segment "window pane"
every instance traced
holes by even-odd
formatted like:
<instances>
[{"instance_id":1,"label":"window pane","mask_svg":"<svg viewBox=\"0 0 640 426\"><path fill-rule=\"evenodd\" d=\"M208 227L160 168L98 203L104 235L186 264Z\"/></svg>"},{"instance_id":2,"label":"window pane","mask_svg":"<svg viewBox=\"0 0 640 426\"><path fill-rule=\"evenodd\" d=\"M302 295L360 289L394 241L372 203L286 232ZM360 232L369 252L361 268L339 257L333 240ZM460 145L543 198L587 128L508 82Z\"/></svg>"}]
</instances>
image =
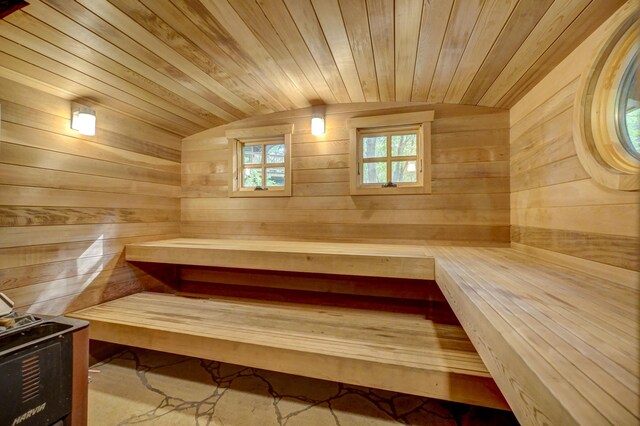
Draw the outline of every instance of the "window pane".
<instances>
[{"instance_id":1,"label":"window pane","mask_svg":"<svg viewBox=\"0 0 640 426\"><path fill-rule=\"evenodd\" d=\"M262 168L243 168L243 187L250 187L263 186L262 181Z\"/></svg>"},{"instance_id":2,"label":"window pane","mask_svg":"<svg viewBox=\"0 0 640 426\"><path fill-rule=\"evenodd\" d=\"M362 182L366 184L381 183L387 183L387 162L375 162L373 163L363 163L363 173Z\"/></svg>"},{"instance_id":3,"label":"window pane","mask_svg":"<svg viewBox=\"0 0 640 426\"><path fill-rule=\"evenodd\" d=\"M266 146L266 163L269 164L280 163L284 163L285 148L285 144L270 144Z\"/></svg>"},{"instance_id":4,"label":"window pane","mask_svg":"<svg viewBox=\"0 0 640 426\"><path fill-rule=\"evenodd\" d=\"M397 183L413 183L417 182L416 165L416 161L392 161L392 182Z\"/></svg>"},{"instance_id":5,"label":"window pane","mask_svg":"<svg viewBox=\"0 0 640 426\"><path fill-rule=\"evenodd\" d=\"M622 122L620 126L623 130L621 135L626 149L634 156L640 159L640 92L638 76L640 74L637 70L639 60L637 59L631 62L630 66L625 73L618 95L621 102L620 107L624 112L620 118Z\"/></svg>"},{"instance_id":6,"label":"window pane","mask_svg":"<svg viewBox=\"0 0 640 426\"><path fill-rule=\"evenodd\" d=\"M266 169L266 186L271 187L283 187L285 184L285 167L271 167Z\"/></svg>"},{"instance_id":7,"label":"window pane","mask_svg":"<svg viewBox=\"0 0 640 426\"><path fill-rule=\"evenodd\" d=\"M387 140L386 136L366 136L362 138L363 152L363 158L379 158L387 156Z\"/></svg>"},{"instance_id":8,"label":"window pane","mask_svg":"<svg viewBox=\"0 0 640 426\"><path fill-rule=\"evenodd\" d=\"M243 164L262 164L262 145L243 145Z\"/></svg>"},{"instance_id":9,"label":"window pane","mask_svg":"<svg viewBox=\"0 0 640 426\"><path fill-rule=\"evenodd\" d=\"M417 155L416 144L417 138L417 134L408 134L404 135L392 135L391 140L391 156L413 156Z\"/></svg>"}]
</instances>

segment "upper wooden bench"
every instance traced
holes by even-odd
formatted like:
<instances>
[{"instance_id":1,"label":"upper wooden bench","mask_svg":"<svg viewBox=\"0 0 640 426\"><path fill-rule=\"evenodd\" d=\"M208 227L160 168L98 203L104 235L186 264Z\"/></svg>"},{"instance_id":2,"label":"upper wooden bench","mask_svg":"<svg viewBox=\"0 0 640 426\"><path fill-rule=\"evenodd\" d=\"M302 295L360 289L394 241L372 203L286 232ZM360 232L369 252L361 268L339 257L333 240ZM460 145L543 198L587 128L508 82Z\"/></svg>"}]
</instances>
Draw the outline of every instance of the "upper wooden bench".
<instances>
[{"instance_id":1,"label":"upper wooden bench","mask_svg":"<svg viewBox=\"0 0 640 426\"><path fill-rule=\"evenodd\" d=\"M637 285L626 285L551 264L511 249L448 247L435 247L428 250L436 259L436 281L520 422L526 424L583 425L640 425L639 411L640 341L640 295Z\"/></svg>"},{"instance_id":2,"label":"upper wooden bench","mask_svg":"<svg viewBox=\"0 0 640 426\"><path fill-rule=\"evenodd\" d=\"M396 245L276 241L224 240L182 238L126 245L126 260L173 264L299 272L415 279L434 279L435 275L434 258L427 254L424 247L413 245Z\"/></svg>"}]
</instances>

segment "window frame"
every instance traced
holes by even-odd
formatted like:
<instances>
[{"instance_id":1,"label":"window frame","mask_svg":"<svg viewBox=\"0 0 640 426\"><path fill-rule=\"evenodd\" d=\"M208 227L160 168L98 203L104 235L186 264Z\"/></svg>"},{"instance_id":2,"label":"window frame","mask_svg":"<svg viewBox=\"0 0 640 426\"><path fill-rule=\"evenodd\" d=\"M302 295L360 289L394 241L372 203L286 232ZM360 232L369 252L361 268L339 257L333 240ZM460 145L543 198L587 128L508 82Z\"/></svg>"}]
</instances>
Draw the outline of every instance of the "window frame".
<instances>
[{"instance_id":1,"label":"window frame","mask_svg":"<svg viewBox=\"0 0 640 426\"><path fill-rule=\"evenodd\" d=\"M407 113L389 114L354 118L350 119L348 125L350 132L350 195L381 195L422 194L431 192L431 123L434 118L434 110ZM395 134L410 134L416 133L416 182L393 182L393 186L378 183L372 184L362 182L364 164L371 162L382 162L377 159L383 159L388 163L387 174L388 179L392 175L391 165L395 158L401 160L408 156L391 157L391 136ZM364 159L362 138L370 135L388 135L387 144L387 156L374 159Z\"/></svg>"},{"instance_id":2,"label":"window frame","mask_svg":"<svg viewBox=\"0 0 640 426\"><path fill-rule=\"evenodd\" d=\"M636 23L640 13L636 11L629 16L606 37L597 48L598 53L591 65L582 76L574 104L573 137L577 154L581 164L590 176L600 184L612 189L631 191L640 189L640 160L630 153L621 138L619 126L619 104L620 85L624 82L623 78L636 51L640 33Z\"/></svg>"},{"instance_id":3,"label":"window frame","mask_svg":"<svg viewBox=\"0 0 640 426\"><path fill-rule=\"evenodd\" d=\"M291 136L293 132L293 124L227 130L225 135L228 140L230 156L229 197L286 197L292 195L291 156ZM284 167L284 187L264 186L262 190L257 190L253 187L243 187L243 168L261 168L263 172L263 184L266 180L266 170L270 167ZM243 155L242 148L248 145L263 145L262 163L254 165L243 164ZM284 163L278 163L270 164L266 163L266 145L284 144L285 151L284 156Z\"/></svg>"}]
</instances>

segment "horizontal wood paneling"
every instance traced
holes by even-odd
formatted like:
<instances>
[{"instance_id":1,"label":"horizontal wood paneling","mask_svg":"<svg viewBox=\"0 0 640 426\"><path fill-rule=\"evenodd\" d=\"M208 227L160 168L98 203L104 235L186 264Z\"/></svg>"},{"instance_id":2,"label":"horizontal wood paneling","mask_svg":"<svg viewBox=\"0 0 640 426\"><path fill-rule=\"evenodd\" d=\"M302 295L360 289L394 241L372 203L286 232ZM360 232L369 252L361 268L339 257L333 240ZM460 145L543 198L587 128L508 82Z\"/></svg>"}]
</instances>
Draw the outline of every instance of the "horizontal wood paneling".
<instances>
[{"instance_id":1,"label":"horizontal wood paneling","mask_svg":"<svg viewBox=\"0 0 640 426\"><path fill-rule=\"evenodd\" d=\"M161 277L164 273L168 282L172 279L171 271L139 269L123 261L124 244L174 236L179 233L180 205L180 141L175 134L113 111L97 107L97 136L81 136L70 128L70 101L0 77L0 103L2 110L0 133L0 289L15 301L18 309L38 313L59 314L149 288L164 290Z\"/></svg>"},{"instance_id":2,"label":"horizontal wood paneling","mask_svg":"<svg viewBox=\"0 0 640 426\"><path fill-rule=\"evenodd\" d=\"M347 120L351 117L378 114L373 104L351 104L326 107L327 133L319 140L314 140L309 131L310 111L306 109L243 120L230 126L237 128L283 123L294 123L292 151L293 197L258 199L228 198L228 152L224 129L214 129L183 140L181 230L184 237L263 239L267 238L305 240L367 241L418 241L489 244L506 243L509 239L509 178L507 113L503 110L479 107L445 105L419 106L391 109L387 103L379 106L388 112L402 112L433 108L436 112L433 126L432 169L433 193L422 195L373 196L350 196L348 177L349 166Z\"/></svg>"},{"instance_id":3,"label":"horizontal wood paneling","mask_svg":"<svg viewBox=\"0 0 640 426\"><path fill-rule=\"evenodd\" d=\"M594 32L543 80L511 109L511 152L510 156L512 241L515 247L550 259L553 253L558 253L557 262L572 267L597 271L612 267L636 271L640 266L640 194L636 191L621 191L605 188L593 180L581 165L576 153L573 135L574 102L581 74L590 67L598 44L635 5L628 3ZM584 263L591 262L593 267Z\"/></svg>"},{"instance_id":4,"label":"horizontal wood paneling","mask_svg":"<svg viewBox=\"0 0 640 426\"><path fill-rule=\"evenodd\" d=\"M317 104L390 101L440 102L511 107L625 1L621 0L443 0L436 2L424 0L237 0L161 2L150 0L32 0L29 5L0 21L0 75L21 74L24 82L67 99L80 98L112 108L182 136L255 115L292 110ZM144 139L115 141L131 151L143 152L134 147ZM171 152L162 152L159 158L170 159Z\"/></svg>"}]
</instances>

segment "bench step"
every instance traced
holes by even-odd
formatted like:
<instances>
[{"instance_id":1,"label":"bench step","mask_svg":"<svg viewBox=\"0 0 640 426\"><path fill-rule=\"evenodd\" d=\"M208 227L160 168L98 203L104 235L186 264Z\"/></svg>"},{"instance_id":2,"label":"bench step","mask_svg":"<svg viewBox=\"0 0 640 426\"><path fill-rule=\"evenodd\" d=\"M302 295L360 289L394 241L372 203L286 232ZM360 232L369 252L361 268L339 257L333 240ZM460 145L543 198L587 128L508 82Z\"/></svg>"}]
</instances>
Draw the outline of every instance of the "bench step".
<instances>
[{"instance_id":1,"label":"bench step","mask_svg":"<svg viewBox=\"0 0 640 426\"><path fill-rule=\"evenodd\" d=\"M412 245L358 244L346 243L240 240L227 240L181 238L126 245L126 261L135 261L217 267L332 274L377 277L433 280L435 276L435 265L434 258L427 254L424 246Z\"/></svg>"},{"instance_id":2,"label":"bench step","mask_svg":"<svg viewBox=\"0 0 640 426\"><path fill-rule=\"evenodd\" d=\"M508 410L507 404L461 326L435 323L418 314L375 311L218 297L210 299L185 297L158 293L139 293L73 313L73 317L91 321L90 333L92 339L129 345L299 375Z\"/></svg>"}]
</instances>

